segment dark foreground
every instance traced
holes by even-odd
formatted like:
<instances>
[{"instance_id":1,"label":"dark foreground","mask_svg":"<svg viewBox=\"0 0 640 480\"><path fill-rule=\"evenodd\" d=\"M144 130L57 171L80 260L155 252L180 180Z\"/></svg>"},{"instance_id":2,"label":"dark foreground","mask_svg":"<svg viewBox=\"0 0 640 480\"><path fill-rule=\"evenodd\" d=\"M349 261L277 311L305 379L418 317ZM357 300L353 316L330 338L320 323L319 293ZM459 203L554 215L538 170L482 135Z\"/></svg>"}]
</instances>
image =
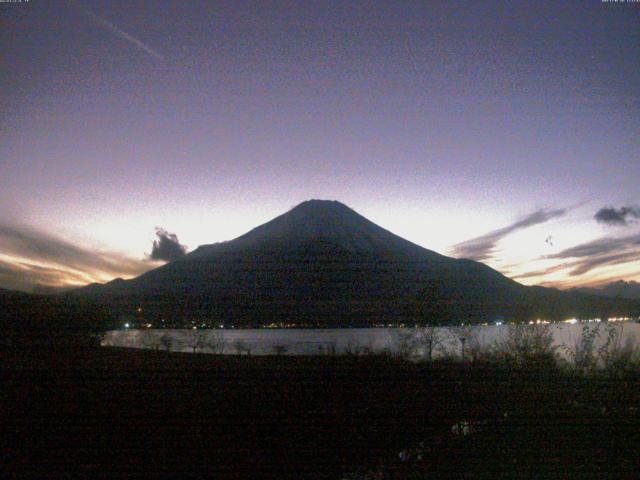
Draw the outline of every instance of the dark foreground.
<instances>
[{"instance_id":1,"label":"dark foreground","mask_svg":"<svg viewBox=\"0 0 640 480\"><path fill-rule=\"evenodd\" d=\"M640 377L590 380L542 367L517 370L505 367L438 363L418 366L383 357L225 357L111 349L43 348L32 350L13 348L2 352L2 464L10 476L50 478L142 475L148 477L203 474L217 478L533 478L635 478L640 464ZM457 436L451 427L461 421L470 422L459 426Z\"/></svg>"}]
</instances>

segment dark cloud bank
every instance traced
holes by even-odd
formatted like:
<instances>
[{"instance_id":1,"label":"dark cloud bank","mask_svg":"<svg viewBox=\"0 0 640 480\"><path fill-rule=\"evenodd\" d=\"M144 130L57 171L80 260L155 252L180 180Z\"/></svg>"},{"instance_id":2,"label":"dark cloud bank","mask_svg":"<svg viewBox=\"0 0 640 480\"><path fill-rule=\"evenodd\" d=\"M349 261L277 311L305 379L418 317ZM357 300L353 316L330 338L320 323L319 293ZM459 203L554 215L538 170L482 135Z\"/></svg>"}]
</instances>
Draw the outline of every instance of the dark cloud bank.
<instances>
[{"instance_id":1,"label":"dark cloud bank","mask_svg":"<svg viewBox=\"0 0 640 480\"><path fill-rule=\"evenodd\" d=\"M595 220L599 223L610 225L626 226L634 220L640 218L640 207L624 206L618 209L611 207L605 207L600 209L594 216Z\"/></svg>"},{"instance_id":2,"label":"dark cloud bank","mask_svg":"<svg viewBox=\"0 0 640 480\"><path fill-rule=\"evenodd\" d=\"M180 244L176 234L170 233L161 228L157 227L156 230L156 236L159 238L153 242L153 248L150 257L151 260L164 261L173 261L178 259L186 254L186 246Z\"/></svg>"}]
</instances>

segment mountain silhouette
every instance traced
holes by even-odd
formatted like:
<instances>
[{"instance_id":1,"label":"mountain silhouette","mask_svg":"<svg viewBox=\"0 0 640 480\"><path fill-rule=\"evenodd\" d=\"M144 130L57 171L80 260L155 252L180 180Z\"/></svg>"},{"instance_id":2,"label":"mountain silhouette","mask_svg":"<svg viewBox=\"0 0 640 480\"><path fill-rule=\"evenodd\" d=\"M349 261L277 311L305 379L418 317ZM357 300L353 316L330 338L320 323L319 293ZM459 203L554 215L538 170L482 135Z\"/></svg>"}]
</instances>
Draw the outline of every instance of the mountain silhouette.
<instances>
[{"instance_id":1,"label":"mountain silhouette","mask_svg":"<svg viewBox=\"0 0 640 480\"><path fill-rule=\"evenodd\" d=\"M502 319L559 318L613 307L587 296L540 288L525 287L483 264L471 260L450 258L416 245L384 229L337 201L311 200L231 241L201 246L181 258L130 280L117 279L104 285L93 284L73 293L106 305L122 316L140 316L149 321L180 325L188 321L232 324L244 326L284 322L313 326L366 326L393 323L438 323L481 322Z\"/></svg>"},{"instance_id":2,"label":"mountain silhouette","mask_svg":"<svg viewBox=\"0 0 640 480\"><path fill-rule=\"evenodd\" d=\"M596 288L583 287L574 289L575 291L588 294L612 298L640 299L640 283L633 281L618 280Z\"/></svg>"}]
</instances>

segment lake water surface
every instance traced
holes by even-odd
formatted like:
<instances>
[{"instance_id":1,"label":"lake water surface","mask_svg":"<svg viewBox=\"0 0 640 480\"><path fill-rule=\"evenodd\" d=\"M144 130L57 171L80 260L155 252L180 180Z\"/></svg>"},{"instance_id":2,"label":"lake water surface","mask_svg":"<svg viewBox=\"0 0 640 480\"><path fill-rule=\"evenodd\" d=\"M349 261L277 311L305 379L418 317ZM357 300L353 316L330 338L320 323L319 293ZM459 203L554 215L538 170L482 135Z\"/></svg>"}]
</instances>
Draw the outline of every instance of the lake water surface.
<instances>
[{"instance_id":1,"label":"lake water surface","mask_svg":"<svg viewBox=\"0 0 640 480\"><path fill-rule=\"evenodd\" d=\"M100 344L103 346L156 349L184 352L262 355L284 354L289 355L319 355L353 353L357 354L389 352L398 353L401 349L401 338L416 330L410 328L347 328L343 329L233 329L199 330L175 329L130 329L108 331ZM434 357L446 355L460 356L462 350L461 337L465 337L465 348L488 348L492 343L505 337L513 326L509 325L496 326L490 325L466 327L438 327L437 332L443 340L441 347L434 351ZM619 335L619 345L640 341L640 324L633 322L599 323L591 322L586 324L590 330L595 329L597 334L596 347L603 345L607 337L607 328L615 328ZM567 358L567 348L571 349L580 341L584 324L548 324L560 356Z\"/></svg>"}]
</instances>

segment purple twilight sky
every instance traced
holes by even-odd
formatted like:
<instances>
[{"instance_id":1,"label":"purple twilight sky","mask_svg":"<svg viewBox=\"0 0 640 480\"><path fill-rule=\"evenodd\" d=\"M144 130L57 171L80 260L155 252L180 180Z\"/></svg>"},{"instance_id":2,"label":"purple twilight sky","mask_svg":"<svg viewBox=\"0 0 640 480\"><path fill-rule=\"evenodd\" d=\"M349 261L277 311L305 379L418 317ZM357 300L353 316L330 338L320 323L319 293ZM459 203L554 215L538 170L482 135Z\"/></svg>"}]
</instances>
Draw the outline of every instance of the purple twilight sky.
<instances>
[{"instance_id":1,"label":"purple twilight sky","mask_svg":"<svg viewBox=\"0 0 640 480\"><path fill-rule=\"evenodd\" d=\"M36 285L57 286L133 276L160 264L149 257L158 226L168 231L190 250L202 244L228 240L310 198L337 199L394 233L442 254L478 259L523 283L568 286L640 277L640 3L600 1L522 1L310 2L26 0L0 4L0 113L0 287L30 290Z\"/></svg>"}]
</instances>

